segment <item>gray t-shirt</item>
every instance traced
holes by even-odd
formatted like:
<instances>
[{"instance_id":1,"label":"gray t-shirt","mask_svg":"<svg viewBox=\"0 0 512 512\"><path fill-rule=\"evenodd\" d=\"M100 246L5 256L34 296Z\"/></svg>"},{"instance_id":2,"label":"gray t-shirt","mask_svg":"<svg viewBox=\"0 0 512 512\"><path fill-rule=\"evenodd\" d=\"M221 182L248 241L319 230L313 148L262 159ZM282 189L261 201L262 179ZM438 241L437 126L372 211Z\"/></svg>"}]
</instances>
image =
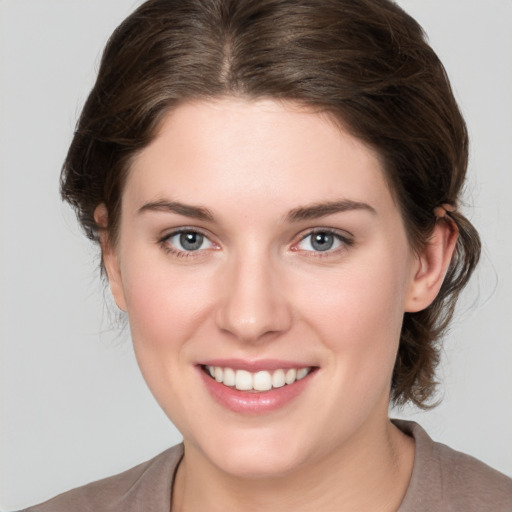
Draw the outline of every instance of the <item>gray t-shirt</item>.
<instances>
[{"instance_id":1,"label":"gray t-shirt","mask_svg":"<svg viewBox=\"0 0 512 512\"><path fill-rule=\"evenodd\" d=\"M415 439L415 459L410 483L405 496L397 512L512 512L512 479L469 456L453 450L442 444L434 442L417 423L398 420L392 420L400 429ZM172 486L176 470L183 455L183 444L169 449L152 459L118 475L97 481L62 494L42 504L26 509L23 512L169 512Z\"/></svg>"}]
</instances>

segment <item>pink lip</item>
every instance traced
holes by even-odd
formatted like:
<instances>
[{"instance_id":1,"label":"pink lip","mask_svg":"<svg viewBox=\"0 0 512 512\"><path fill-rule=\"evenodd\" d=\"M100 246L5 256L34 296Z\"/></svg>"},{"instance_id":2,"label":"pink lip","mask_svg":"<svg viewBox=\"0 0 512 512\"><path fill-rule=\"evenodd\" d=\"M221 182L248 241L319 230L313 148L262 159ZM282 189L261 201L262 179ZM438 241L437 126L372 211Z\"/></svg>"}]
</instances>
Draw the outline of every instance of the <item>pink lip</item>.
<instances>
[{"instance_id":1,"label":"pink lip","mask_svg":"<svg viewBox=\"0 0 512 512\"><path fill-rule=\"evenodd\" d=\"M207 375L202 367L198 366L199 373L207 389L213 398L222 406L236 413L258 415L273 412L285 406L302 393L312 380L312 376L317 372L314 370L304 378L289 385L262 392L254 392L242 391L228 387ZM234 367L233 361L229 364L217 364L219 361L217 363L208 365L213 366ZM262 369L262 365L258 365L256 369ZM234 368L242 369L239 365ZM285 368L282 366L277 366L277 368ZM299 368L306 367L298 365ZM290 366L296 369L297 366ZM248 368L245 365L243 369Z\"/></svg>"},{"instance_id":2,"label":"pink lip","mask_svg":"<svg viewBox=\"0 0 512 512\"><path fill-rule=\"evenodd\" d=\"M306 364L299 362L295 362L273 359L269 359L250 361L239 359L213 359L215 360L201 361L199 364L203 366L216 366L224 368L228 368L245 370L251 372L255 372L264 370L269 371L273 371L279 369L283 369L285 370L293 368L297 369L302 368L306 368L312 366L311 364Z\"/></svg>"}]
</instances>

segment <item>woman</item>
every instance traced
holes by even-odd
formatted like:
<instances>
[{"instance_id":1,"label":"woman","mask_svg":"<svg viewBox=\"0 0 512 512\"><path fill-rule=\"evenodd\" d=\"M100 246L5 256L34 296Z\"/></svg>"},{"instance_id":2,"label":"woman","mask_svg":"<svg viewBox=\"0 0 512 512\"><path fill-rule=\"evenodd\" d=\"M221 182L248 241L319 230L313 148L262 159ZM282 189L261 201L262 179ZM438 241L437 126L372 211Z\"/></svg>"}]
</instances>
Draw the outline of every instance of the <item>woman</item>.
<instances>
[{"instance_id":1,"label":"woman","mask_svg":"<svg viewBox=\"0 0 512 512\"><path fill-rule=\"evenodd\" d=\"M301 1L189 1L172 3L162 0L146 2L116 30L105 52L97 82L85 106L61 176L63 196L75 207L87 235L101 244L103 264L117 306L127 312L139 367L158 402L182 433L185 442L144 465L116 477L67 493L31 510L240 510L437 510L509 510L512 501L511 480L480 463L430 441L418 426L388 421L389 401L426 406L434 388L434 371L438 357L436 343L449 322L457 297L479 259L479 236L457 207L467 164L467 133L441 64L425 42L418 24L389 2Z\"/></svg>"}]
</instances>

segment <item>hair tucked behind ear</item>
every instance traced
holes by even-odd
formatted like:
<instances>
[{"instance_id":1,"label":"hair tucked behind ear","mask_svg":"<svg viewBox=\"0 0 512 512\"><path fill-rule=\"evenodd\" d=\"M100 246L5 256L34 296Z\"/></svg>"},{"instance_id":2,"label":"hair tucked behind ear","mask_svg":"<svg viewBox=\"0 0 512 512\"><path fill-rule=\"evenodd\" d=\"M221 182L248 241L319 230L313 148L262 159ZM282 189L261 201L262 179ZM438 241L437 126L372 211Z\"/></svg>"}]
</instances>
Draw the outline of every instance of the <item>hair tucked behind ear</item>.
<instances>
[{"instance_id":1,"label":"hair tucked behind ear","mask_svg":"<svg viewBox=\"0 0 512 512\"><path fill-rule=\"evenodd\" d=\"M459 235L453 258L440 291L433 303L427 309L414 313L405 313L401 336L400 344L394 371L392 385L393 399L396 405L401 405L409 401L423 408L428 408L428 402L432 395L435 388L434 376L436 367L439 361L439 348L438 343L451 321L459 294L468 281L479 259L481 246L478 234L469 221L461 214L454 212L448 214L457 227Z\"/></svg>"},{"instance_id":2,"label":"hair tucked behind ear","mask_svg":"<svg viewBox=\"0 0 512 512\"><path fill-rule=\"evenodd\" d=\"M133 157L151 141L164 114L183 101L231 95L252 99L267 97L300 102L336 116L342 124L379 153L391 189L402 212L411 247L418 248L428 241L436 221L433 210L442 203L458 204L466 173L468 146L466 128L454 98L442 64L428 44L419 25L390 0L148 0L116 29L105 50L96 83L87 100L63 167L61 182L62 196L74 207L88 237L98 241L98 227L93 218L95 206L104 202L108 211L110 241L116 244L123 185ZM422 312L405 314L398 355L392 383L392 397L397 404L411 401L423 407L433 392L439 340L453 313L456 301L479 259L480 244L476 231L460 211L449 214L459 231L456 253L440 293L432 305Z\"/></svg>"}]
</instances>

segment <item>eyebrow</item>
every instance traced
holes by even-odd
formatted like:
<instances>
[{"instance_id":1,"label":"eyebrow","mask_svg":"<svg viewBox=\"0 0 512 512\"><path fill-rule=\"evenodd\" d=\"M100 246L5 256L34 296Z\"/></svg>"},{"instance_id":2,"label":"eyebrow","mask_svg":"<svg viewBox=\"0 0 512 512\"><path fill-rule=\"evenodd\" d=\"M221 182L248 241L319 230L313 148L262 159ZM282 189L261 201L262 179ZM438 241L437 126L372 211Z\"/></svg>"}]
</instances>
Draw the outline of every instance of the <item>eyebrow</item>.
<instances>
[{"instance_id":1,"label":"eyebrow","mask_svg":"<svg viewBox=\"0 0 512 512\"><path fill-rule=\"evenodd\" d=\"M356 210L361 210L369 212L374 215L378 214L375 209L367 203L343 199L345 200L317 203L308 206L295 208L287 214L286 219L289 222L294 222L319 218L337 213Z\"/></svg>"},{"instance_id":2,"label":"eyebrow","mask_svg":"<svg viewBox=\"0 0 512 512\"><path fill-rule=\"evenodd\" d=\"M316 203L308 206L300 207L293 209L286 215L285 220L289 223L319 218L337 213L356 210L368 211L374 215L377 213L375 209L366 203L349 200L340 200L328 202ZM150 211L176 213L180 215L205 221L214 221L214 216L207 208L189 205L175 201L160 200L145 203L138 211L139 214Z\"/></svg>"},{"instance_id":3,"label":"eyebrow","mask_svg":"<svg viewBox=\"0 0 512 512\"><path fill-rule=\"evenodd\" d=\"M176 201L158 200L149 202L143 205L138 211L139 214L149 211L164 212L174 213L199 220L208 221L213 221L214 219L213 214L206 208L184 204Z\"/></svg>"}]
</instances>

